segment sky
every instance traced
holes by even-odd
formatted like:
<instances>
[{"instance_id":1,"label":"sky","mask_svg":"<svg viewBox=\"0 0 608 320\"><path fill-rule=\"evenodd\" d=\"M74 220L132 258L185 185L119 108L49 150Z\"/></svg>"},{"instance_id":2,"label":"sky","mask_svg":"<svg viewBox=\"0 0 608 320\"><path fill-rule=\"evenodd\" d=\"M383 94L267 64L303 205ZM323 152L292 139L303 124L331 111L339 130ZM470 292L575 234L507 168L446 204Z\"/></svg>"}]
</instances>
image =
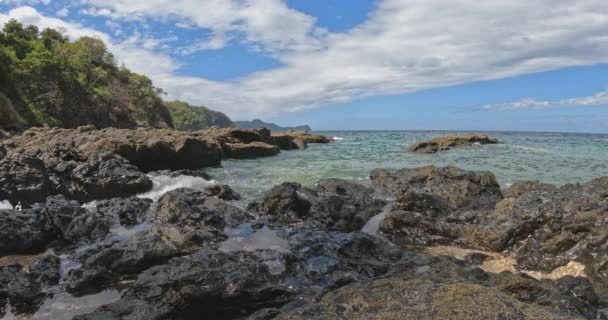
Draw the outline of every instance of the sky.
<instances>
[{"instance_id":1,"label":"sky","mask_svg":"<svg viewBox=\"0 0 608 320\"><path fill-rule=\"evenodd\" d=\"M178 99L224 112L235 120L261 119L284 125L308 124L315 130L498 130L594 132L608 133L608 6L601 0L285 0L0 0L0 23L13 19L42 28L58 28L72 39L87 35L102 39L122 64L151 78L157 86L166 90L168 100Z\"/></svg>"}]
</instances>

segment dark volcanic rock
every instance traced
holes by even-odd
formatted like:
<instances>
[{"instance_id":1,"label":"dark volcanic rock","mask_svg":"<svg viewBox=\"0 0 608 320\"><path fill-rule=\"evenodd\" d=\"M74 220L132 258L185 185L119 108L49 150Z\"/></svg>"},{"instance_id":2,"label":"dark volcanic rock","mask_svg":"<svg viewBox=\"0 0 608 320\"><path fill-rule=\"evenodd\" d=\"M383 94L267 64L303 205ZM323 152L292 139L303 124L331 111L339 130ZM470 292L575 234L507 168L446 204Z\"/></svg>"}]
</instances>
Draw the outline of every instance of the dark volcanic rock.
<instances>
[{"instance_id":1,"label":"dark volcanic rock","mask_svg":"<svg viewBox=\"0 0 608 320\"><path fill-rule=\"evenodd\" d=\"M149 199L134 197L128 198L116 198L108 200L99 201L96 206L96 212L103 216L110 217L118 221L123 226L131 226L142 223L146 220L148 211L153 201Z\"/></svg>"},{"instance_id":2,"label":"dark volcanic rock","mask_svg":"<svg viewBox=\"0 0 608 320\"><path fill-rule=\"evenodd\" d=\"M75 201L66 200L63 196L54 196L47 199L46 203L35 204L31 209L26 209L22 212L10 210L3 210L0 219L0 255L41 252L49 245L51 241L60 240L69 243L74 243L103 237L109 230L109 221L86 211Z\"/></svg>"},{"instance_id":3,"label":"dark volcanic rock","mask_svg":"<svg viewBox=\"0 0 608 320\"><path fill-rule=\"evenodd\" d=\"M107 248L103 248L98 252L89 256L85 256L81 267L70 271L67 276L67 291L74 295L82 295L100 292L112 285L117 285L122 281L135 278L139 273L151 267L163 264L175 257L188 254L196 251L200 248L209 245L214 245L226 238L222 235L218 235L216 230L199 229L195 230L186 230L175 227L164 227L154 227L148 231L140 232L126 241L118 242Z\"/></svg>"},{"instance_id":4,"label":"dark volcanic rock","mask_svg":"<svg viewBox=\"0 0 608 320\"><path fill-rule=\"evenodd\" d=\"M69 272L67 290L74 295L81 295L99 292L112 285L116 285L122 281L135 278L141 272L151 267L164 264L172 258L187 255L206 247L217 248L220 242L227 238L224 234L224 228L238 225L251 219L249 214L219 199L207 196L201 192L188 189L178 189L169 192L162 196L154 207L149 209L149 222L153 224L151 229L140 232L127 240L115 243L108 247L80 258L82 266Z\"/></svg>"},{"instance_id":5,"label":"dark volcanic rock","mask_svg":"<svg viewBox=\"0 0 608 320\"><path fill-rule=\"evenodd\" d=\"M395 207L380 224L380 231L397 243L417 245L446 244L460 244L466 241L461 238L465 235L465 226L476 222L481 214L493 209L497 202L502 199L500 187L493 174L486 172L465 171L455 167L447 167L439 168L432 166L399 170L394 173L381 169L374 170L370 175L373 183L382 187L396 195L397 199ZM476 246L477 242L469 245Z\"/></svg>"},{"instance_id":6,"label":"dark volcanic rock","mask_svg":"<svg viewBox=\"0 0 608 320\"><path fill-rule=\"evenodd\" d=\"M126 292L121 300L113 304L103 307L88 315L79 316L75 318L79 320L92 319L197 319L201 318L218 319L227 319L245 315L261 308L282 306L293 298L294 292L285 284L277 283L277 276L270 273L265 263L254 253L241 252L227 253L206 250L202 250L190 256L172 259L168 264L148 269L139 276L133 287Z\"/></svg>"},{"instance_id":7,"label":"dark volcanic rock","mask_svg":"<svg viewBox=\"0 0 608 320\"><path fill-rule=\"evenodd\" d=\"M310 219L321 222L329 229L348 232L361 229L371 217L381 212L386 203L371 196L372 190L355 183L339 179L327 179L319 181L314 187L303 187L296 183L285 183L272 189L265 194L261 200L250 204L248 208L270 215L274 220L284 223L295 223Z\"/></svg>"},{"instance_id":8,"label":"dark volcanic rock","mask_svg":"<svg viewBox=\"0 0 608 320\"><path fill-rule=\"evenodd\" d=\"M444 137L440 137L427 141L418 142L408 147L408 151L413 152L430 154L451 149L452 148L472 146L478 144L495 144L499 143L497 139L491 138L486 135L480 134L468 134L464 135L449 135Z\"/></svg>"},{"instance_id":9,"label":"dark volcanic rock","mask_svg":"<svg viewBox=\"0 0 608 320\"><path fill-rule=\"evenodd\" d=\"M0 266L0 300L4 302L2 305L0 314L4 314L5 303L8 302L11 307L11 311L15 314L33 313L38 307L46 295L42 293L40 284L28 273L24 271L21 265Z\"/></svg>"},{"instance_id":10,"label":"dark volcanic rock","mask_svg":"<svg viewBox=\"0 0 608 320\"><path fill-rule=\"evenodd\" d=\"M51 233L48 227L46 217L31 213L27 210L21 213L11 210L0 210L0 256L18 253L30 253L43 251L49 241L54 239L55 235Z\"/></svg>"},{"instance_id":11,"label":"dark volcanic rock","mask_svg":"<svg viewBox=\"0 0 608 320\"><path fill-rule=\"evenodd\" d=\"M159 200L155 209L150 212L150 220L157 224L173 224L182 227L199 228L205 226L216 228L218 233L222 233L225 226L235 226L245 222L252 218L248 213L226 203L219 199L207 196L205 193L188 189L177 189L164 194Z\"/></svg>"},{"instance_id":12,"label":"dark volcanic rock","mask_svg":"<svg viewBox=\"0 0 608 320\"><path fill-rule=\"evenodd\" d=\"M0 301L4 301L0 306L0 316L3 316L6 311L6 302L10 305L12 313L17 315L26 314L30 314L37 310L40 304L48 295L44 291L50 287L57 284L59 279L59 270L60 262L58 258L53 256L46 256L34 262L29 272L19 265L0 266Z\"/></svg>"},{"instance_id":13,"label":"dark volcanic rock","mask_svg":"<svg viewBox=\"0 0 608 320\"><path fill-rule=\"evenodd\" d=\"M393 193L398 197L404 197L400 202L404 209L407 205L408 197L412 197L409 192L417 194L430 194L441 198L427 201L431 206L435 206L434 210L483 210L492 209L496 203L502 199L500 187L492 173L486 172L467 171L451 166L443 167L428 166L416 168L408 168L399 170L394 173L383 169L377 169L371 172L371 179L374 184L380 186ZM420 202L414 197L414 202Z\"/></svg>"},{"instance_id":14,"label":"dark volcanic rock","mask_svg":"<svg viewBox=\"0 0 608 320\"><path fill-rule=\"evenodd\" d=\"M24 204L39 202L43 202L46 196L60 194L72 199L83 201L122 196L148 191L152 186L150 179L122 157L111 154L102 154L92 155L86 161L74 160L65 160L39 151L35 152L16 150L11 150L6 157L0 160L0 198L7 199L16 204L19 200Z\"/></svg>"},{"instance_id":15,"label":"dark volcanic rock","mask_svg":"<svg viewBox=\"0 0 608 320\"><path fill-rule=\"evenodd\" d=\"M608 287L608 239L604 225L608 218L608 178L599 178L584 184L568 184L560 187L534 182L518 182L506 190L503 198L493 175L486 173L467 172L453 167L438 169L433 166L414 169L402 169L393 174L385 170L375 170L372 174L373 182L384 187L398 196L395 207L379 225L380 232L396 243L425 246L435 244L443 244L479 248L498 252L508 250L508 254L515 258L520 269L549 272L574 260L584 264L587 272L600 287Z\"/></svg>"}]
</instances>

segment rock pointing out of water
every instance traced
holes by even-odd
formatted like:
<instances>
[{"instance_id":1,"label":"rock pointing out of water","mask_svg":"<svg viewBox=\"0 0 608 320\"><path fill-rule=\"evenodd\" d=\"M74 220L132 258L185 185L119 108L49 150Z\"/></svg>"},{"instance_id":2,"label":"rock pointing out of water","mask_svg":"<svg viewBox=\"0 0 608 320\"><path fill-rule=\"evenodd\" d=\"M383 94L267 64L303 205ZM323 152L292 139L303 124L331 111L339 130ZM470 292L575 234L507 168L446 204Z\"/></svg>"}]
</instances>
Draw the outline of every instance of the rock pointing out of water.
<instances>
[{"instance_id":1,"label":"rock pointing out of water","mask_svg":"<svg viewBox=\"0 0 608 320\"><path fill-rule=\"evenodd\" d=\"M60 194L68 198L84 202L93 200L129 196L152 189L152 181L143 173L158 170L170 170L193 169L220 165L222 159L232 158L245 159L273 156L279 153L281 149L304 149L307 143L328 142L328 138L297 133L290 133L280 136L272 136L267 129L247 130L231 128L223 129L216 128L193 132L149 128L129 129L108 128L97 131L92 125L75 129L45 128L32 128L19 135L0 141L0 200L8 200L12 203L22 202L28 205L46 200L46 196Z\"/></svg>"},{"instance_id":2,"label":"rock pointing out of water","mask_svg":"<svg viewBox=\"0 0 608 320\"><path fill-rule=\"evenodd\" d=\"M499 143L498 140L482 134L467 134L465 135L451 135L435 138L431 140L418 142L408 147L408 151L412 152L429 154L452 149L450 148L464 147L482 144L495 144Z\"/></svg>"}]
</instances>

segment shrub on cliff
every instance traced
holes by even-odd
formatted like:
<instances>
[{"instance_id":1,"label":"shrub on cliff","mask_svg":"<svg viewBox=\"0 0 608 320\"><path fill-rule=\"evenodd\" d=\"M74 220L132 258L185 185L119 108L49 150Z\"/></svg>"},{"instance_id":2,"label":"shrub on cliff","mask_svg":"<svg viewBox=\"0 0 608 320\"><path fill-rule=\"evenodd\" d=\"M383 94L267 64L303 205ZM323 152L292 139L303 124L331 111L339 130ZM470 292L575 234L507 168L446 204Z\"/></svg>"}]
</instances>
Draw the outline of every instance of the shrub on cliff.
<instances>
[{"instance_id":1,"label":"shrub on cliff","mask_svg":"<svg viewBox=\"0 0 608 320\"><path fill-rule=\"evenodd\" d=\"M192 106L185 102L177 101L170 102L167 102L166 105L171 114L175 129L186 131L193 131L212 127L214 126L224 128L234 127L234 125L230 118L223 113L211 110L203 106L199 107Z\"/></svg>"},{"instance_id":2,"label":"shrub on cliff","mask_svg":"<svg viewBox=\"0 0 608 320\"><path fill-rule=\"evenodd\" d=\"M5 99L0 100L0 114L10 114L15 124L19 124L18 118L22 119L26 126L41 126L75 127L92 123L98 127L134 127L138 125L165 127L172 127L172 119L161 98L162 90L153 86L151 80L144 76L133 73L125 67L118 67L113 55L109 51L101 40L89 37L85 37L72 41L55 29L46 29L41 32L34 26L24 26L15 20L10 20L0 33L0 92ZM0 123L3 128L8 126L4 123Z\"/></svg>"}]
</instances>

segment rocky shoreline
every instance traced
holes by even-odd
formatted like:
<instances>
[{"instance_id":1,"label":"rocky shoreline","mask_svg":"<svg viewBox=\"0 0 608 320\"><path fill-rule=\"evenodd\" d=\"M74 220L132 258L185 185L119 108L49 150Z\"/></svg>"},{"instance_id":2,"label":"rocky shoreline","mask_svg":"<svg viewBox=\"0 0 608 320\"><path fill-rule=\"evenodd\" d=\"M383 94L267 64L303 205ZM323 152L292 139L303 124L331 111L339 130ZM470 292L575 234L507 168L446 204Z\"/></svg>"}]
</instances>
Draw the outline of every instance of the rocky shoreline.
<instances>
[{"instance_id":1,"label":"rocky shoreline","mask_svg":"<svg viewBox=\"0 0 608 320\"><path fill-rule=\"evenodd\" d=\"M288 182L273 187L256 199L244 199L227 185L213 185L203 190L179 189L167 192L156 201L136 196L150 189L149 171L170 170L188 175L190 169L219 164L220 159L271 155L267 148L285 150L301 148L309 143L330 141L326 138L296 133L273 135L266 130L216 129L187 133L158 129L121 130L85 127L77 129L35 129L0 141L0 198L32 203L21 212L0 209L0 302L0 317L9 313L23 319L58 319L51 302L67 298L80 308L60 315L68 319L290 319L601 319L608 317L608 231L608 177L558 187L535 182L520 182L502 190L491 172L466 171L455 167L419 167L393 171L378 169L370 173L373 188L342 179L324 179L310 187ZM511 265L499 268L506 258ZM82 205L96 198L94 205Z\"/></svg>"},{"instance_id":2,"label":"rocky shoreline","mask_svg":"<svg viewBox=\"0 0 608 320\"><path fill-rule=\"evenodd\" d=\"M98 199L129 196L150 190L153 184L144 173L159 170L175 170L196 169L220 165L222 159L243 159L273 156L282 150L305 149L308 143L329 143L330 139L305 132L292 132L275 136L265 129L248 130L231 128L221 129L210 129L192 132L150 128L128 129L109 128L98 130L91 125L74 129L48 128L32 128L19 135L0 140L0 199L29 204L44 202L47 196L60 194L82 202Z\"/></svg>"}]
</instances>

